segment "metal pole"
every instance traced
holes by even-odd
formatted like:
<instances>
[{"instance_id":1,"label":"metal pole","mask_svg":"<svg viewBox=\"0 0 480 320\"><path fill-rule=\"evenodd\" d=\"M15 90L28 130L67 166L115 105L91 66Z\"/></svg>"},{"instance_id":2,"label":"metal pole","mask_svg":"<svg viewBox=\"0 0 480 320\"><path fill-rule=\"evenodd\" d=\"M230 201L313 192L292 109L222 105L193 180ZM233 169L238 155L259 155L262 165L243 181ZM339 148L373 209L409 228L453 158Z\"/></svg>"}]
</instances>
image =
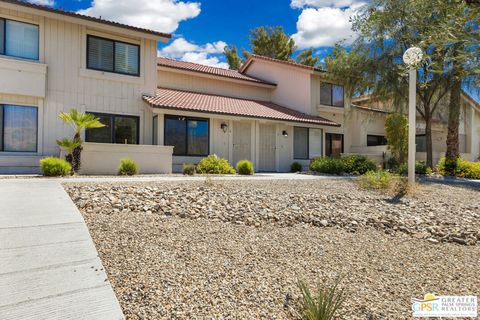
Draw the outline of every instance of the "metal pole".
<instances>
[{"instance_id":1,"label":"metal pole","mask_svg":"<svg viewBox=\"0 0 480 320\"><path fill-rule=\"evenodd\" d=\"M415 142L416 130L416 68L411 68L409 71L409 119L408 142L408 180L409 184L415 184L415 160L416 146Z\"/></svg>"}]
</instances>

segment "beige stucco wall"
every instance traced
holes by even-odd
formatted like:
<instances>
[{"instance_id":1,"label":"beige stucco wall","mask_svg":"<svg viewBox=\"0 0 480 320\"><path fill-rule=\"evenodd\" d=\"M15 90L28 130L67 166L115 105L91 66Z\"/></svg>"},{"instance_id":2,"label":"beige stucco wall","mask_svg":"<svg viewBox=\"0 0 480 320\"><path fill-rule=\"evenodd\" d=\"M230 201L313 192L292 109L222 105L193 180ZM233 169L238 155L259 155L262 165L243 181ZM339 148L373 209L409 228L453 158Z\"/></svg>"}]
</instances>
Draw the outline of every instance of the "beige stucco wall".
<instances>
[{"instance_id":1,"label":"beige stucco wall","mask_svg":"<svg viewBox=\"0 0 480 320\"><path fill-rule=\"evenodd\" d=\"M261 87L244 82L236 81L232 81L228 79L221 79L212 77L197 73L191 72L187 74L177 72L174 70L163 67L157 71L158 83L159 87L198 92L219 95L250 99L265 101L270 101L272 89L267 87Z\"/></svg>"},{"instance_id":2,"label":"beige stucco wall","mask_svg":"<svg viewBox=\"0 0 480 320\"><path fill-rule=\"evenodd\" d=\"M140 174L151 174L172 173L172 157L173 147L163 146L141 145L107 144L101 143L84 143L81 158L81 168L80 173L87 175L117 175L121 159L127 158L133 160L137 163ZM66 156L62 150L62 157Z\"/></svg>"},{"instance_id":3,"label":"beige stucco wall","mask_svg":"<svg viewBox=\"0 0 480 320\"><path fill-rule=\"evenodd\" d=\"M258 78L277 84L276 88L272 92L272 101L278 104L304 113L311 114L312 112L310 90L310 82L311 80L309 71L295 67L288 66L288 65L265 61L258 62L254 60L248 68L245 73L254 77Z\"/></svg>"},{"instance_id":4,"label":"beige stucco wall","mask_svg":"<svg viewBox=\"0 0 480 320\"><path fill-rule=\"evenodd\" d=\"M38 12L31 9L0 2L0 17L31 23L39 25L39 61L26 61L4 56L0 57L0 75L6 74L15 68L29 71L31 76L10 77L8 86L0 86L0 103L8 103L33 106L38 107L38 152L25 155L26 157L59 154L59 149L56 143L57 139L73 135L70 128L58 119L59 112L75 108L81 111L90 111L140 116L140 143L151 144L151 110L142 100L142 93L154 94L156 86L156 68L157 40L149 37L143 38L139 33L110 26L57 15L47 12ZM91 34L124 41L140 45L140 77L122 75L86 69L86 34ZM0 152L0 157L13 156L11 154ZM20 154L16 154L19 162L23 161ZM47 70L44 75L42 70Z\"/></svg>"}]
</instances>

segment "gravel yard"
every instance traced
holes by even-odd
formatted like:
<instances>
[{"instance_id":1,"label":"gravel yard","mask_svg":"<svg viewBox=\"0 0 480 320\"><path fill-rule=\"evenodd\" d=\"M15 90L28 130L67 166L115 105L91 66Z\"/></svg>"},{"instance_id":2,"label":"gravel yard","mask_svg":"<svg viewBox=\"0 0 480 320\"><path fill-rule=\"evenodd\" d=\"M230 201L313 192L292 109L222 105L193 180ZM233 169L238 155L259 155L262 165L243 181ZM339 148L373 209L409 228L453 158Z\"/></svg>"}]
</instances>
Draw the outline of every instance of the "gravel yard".
<instances>
[{"instance_id":1,"label":"gravel yard","mask_svg":"<svg viewBox=\"0 0 480 320\"><path fill-rule=\"evenodd\" d=\"M133 319L297 319L295 309L298 298L297 280L303 279L313 287L317 281L332 282L340 276L349 297L342 311L342 319L404 319L410 317L410 299L431 292L448 295L463 294L480 295L480 190L434 184L423 184L414 196L399 199L359 189L354 182L345 180L285 181L209 181L205 182L82 184L65 184L66 189L83 214L126 316Z\"/></svg>"}]
</instances>

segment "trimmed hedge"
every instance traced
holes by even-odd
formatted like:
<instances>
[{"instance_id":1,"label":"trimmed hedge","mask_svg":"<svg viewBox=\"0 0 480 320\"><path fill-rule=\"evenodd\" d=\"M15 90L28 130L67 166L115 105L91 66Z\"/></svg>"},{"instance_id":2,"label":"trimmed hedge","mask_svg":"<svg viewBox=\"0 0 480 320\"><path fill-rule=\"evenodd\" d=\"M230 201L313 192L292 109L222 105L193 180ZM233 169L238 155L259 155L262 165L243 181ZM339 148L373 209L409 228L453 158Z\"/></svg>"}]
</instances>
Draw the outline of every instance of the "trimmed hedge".
<instances>
[{"instance_id":1,"label":"trimmed hedge","mask_svg":"<svg viewBox=\"0 0 480 320\"><path fill-rule=\"evenodd\" d=\"M44 176L65 176L70 175L72 170L72 166L66 161L62 159L55 157L47 157L40 160L40 168Z\"/></svg>"},{"instance_id":2,"label":"trimmed hedge","mask_svg":"<svg viewBox=\"0 0 480 320\"><path fill-rule=\"evenodd\" d=\"M328 157L317 157L312 160L309 167L311 171L320 172L318 173L338 174L342 174L345 170L345 166L342 160Z\"/></svg>"},{"instance_id":3,"label":"trimmed hedge","mask_svg":"<svg viewBox=\"0 0 480 320\"><path fill-rule=\"evenodd\" d=\"M310 170L321 173L338 174L346 173L353 174L363 174L370 171L376 171L377 167L374 161L371 160L365 156L359 155L350 155L339 159L327 157L318 157L313 159L310 164Z\"/></svg>"},{"instance_id":4,"label":"trimmed hedge","mask_svg":"<svg viewBox=\"0 0 480 320\"><path fill-rule=\"evenodd\" d=\"M127 158L123 159L121 159L120 164L118 171L118 174L121 175L134 175L138 173L138 166L135 161Z\"/></svg>"},{"instance_id":5,"label":"trimmed hedge","mask_svg":"<svg viewBox=\"0 0 480 320\"><path fill-rule=\"evenodd\" d=\"M225 158L221 158L214 154L202 159L196 168L197 172L201 174L235 174L235 170Z\"/></svg>"},{"instance_id":6,"label":"trimmed hedge","mask_svg":"<svg viewBox=\"0 0 480 320\"><path fill-rule=\"evenodd\" d=\"M291 172L295 173L296 172L301 172L302 170L302 166L301 164L297 162L293 162L291 165Z\"/></svg>"},{"instance_id":7,"label":"trimmed hedge","mask_svg":"<svg viewBox=\"0 0 480 320\"><path fill-rule=\"evenodd\" d=\"M370 171L377 171L377 166L375 162L367 157L362 155L349 155L340 159L343 161L345 169L344 169L346 173L357 174L364 174Z\"/></svg>"},{"instance_id":8,"label":"trimmed hedge","mask_svg":"<svg viewBox=\"0 0 480 320\"><path fill-rule=\"evenodd\" d=\"M252 163L248 160L240 160L237 164L237 170L238 174L243 175L253 175L254 173L254 167Z\"/></svg>"},{"instance_id":9,"label":"trimmed hedge","mask_svg":"<svg viewBox=\"0 0 480 320\"><path fill-rule=\"evenodd\" d=\"M459 158L457 162L456 168L454 170L454 175L458 177L470 179L480 179L480 162L475 162L467 161L463 159ZM437 172L443 175L447 174L446 173L445 166L445 159L443 156L437 164L436 168Z\"/></svg>"},{"instance_id":10,"label":"trimmed hedge","mask_svg":"<svg viewBox=\"0 0 480 320\"><path fill-rule=\"evenodd\" d=\"M183 175L194 175L195 173L195 165L190 163L184 163L182 167L182 171Z\"/></svg>"}]
</instances>

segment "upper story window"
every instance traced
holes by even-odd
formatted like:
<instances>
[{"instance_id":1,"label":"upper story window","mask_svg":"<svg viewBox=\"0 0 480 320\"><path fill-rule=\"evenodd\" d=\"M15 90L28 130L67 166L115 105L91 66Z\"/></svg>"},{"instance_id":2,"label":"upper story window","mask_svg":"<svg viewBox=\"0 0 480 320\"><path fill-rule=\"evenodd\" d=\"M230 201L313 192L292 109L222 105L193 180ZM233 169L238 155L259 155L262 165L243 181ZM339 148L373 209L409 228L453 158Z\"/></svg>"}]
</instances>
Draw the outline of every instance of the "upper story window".
<instances>
[{"instance_id":1,"label":"upper story window","mask_svg":"<svg viewBox=\"0 0 480 320\"><path fill-rule=\"evenodd\" d=\"M87 68L97 70L109 72L136 76L140 76L140 49L139 45L127 43L119 41L102 38L89 35L87 37Z\"/></svg>"},{"instance_id":2,"label":"upper story window","mask_svg":"<svg viewBox=\"0 0 480 320\"><path fill-rule=\"evenodd\" d=\"M343 86L327 83L321 83L320 90L320 103L323 105L339 107L344 107L344 90Z\"/></svg>"},{"instance_id":3,"label":"upper story window","mask_svg":"<svg viewBox=\"0 0 480 320\"><path fill-rule=\"evenodd\" d=\"M38 25L31 24L7 19L0 18L0 54L15 57L35 60L39 60L39 29Z\"/></svg>"}]
</instances>

